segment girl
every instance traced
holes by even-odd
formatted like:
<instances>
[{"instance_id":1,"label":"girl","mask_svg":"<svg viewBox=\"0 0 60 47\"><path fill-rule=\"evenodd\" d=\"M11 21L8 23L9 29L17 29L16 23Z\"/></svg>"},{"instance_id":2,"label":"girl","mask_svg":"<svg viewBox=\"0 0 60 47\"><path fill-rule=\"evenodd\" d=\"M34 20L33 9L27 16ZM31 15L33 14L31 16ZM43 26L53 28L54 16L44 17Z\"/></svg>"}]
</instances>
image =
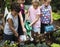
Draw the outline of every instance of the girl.
<instances>
[{"instance_id":1,"label":"girl","mask_svg":"<svg viewBox=\"0 0 60 47\"><path fill-rule=\"evenodd\" d=\"M20 10L20 8L18 4L19 3L12 3L11 6L11 13L8 13L8 15L6 19L6 23L4 29L4 40L17 41L18 39L18 31L17 33L18 25L18 14Z\"/></svg>"},{"instance_id":2,"label":"girl","mask_svg":"<svg viewBox=\"0 0 60 47\"><path fill-rule=\"evenodd\" d=\"M19 9L21 9L21 13L23 17L23 22L25 19L25 15L24 6L25 0L18 0L17 2L19 3L21 8Z\"/></svg>"},{"instance_id":3,"label":"girl","mask_svg":"<svg viewBox=\"0 0 60 47\"><path fill-rule=\"evenodd\" d=\"M25 17L24 8L24 4L25 0L18 0L17 2L19 3L21 8L20 7L20 12L18 18L18 23L19 21L18 26L18 31L19 35L23 35L24 33L25 31L26 33L26 29L24 27L24 23ZM22 17L22 19L19 18ZM20 24L20 22L21 22L21 23Z\"/></svg>"},{"instance_id":4,"label":"girl","mask_svg":"<svg viewBox=\"0 0 60 47\"><path fill-rule=\"evenodd\" d=\"M26 31L26 30L24 26L25 14L24 8L24 4L25 0L19 0L17 1L20 5L20 10L18 18L18 29L19 39L19 43L22 42L21 38L22 34L23 36L24 34Z\"/></svg>"},{"instance_id":5,"label":"girl","mask_svg":"<svg viewBox=\"0 0 60 47\"><path fill-rule=\"evenodd\" d=\"M32 0L32 4L29 9L28 11L29 13L29 19L31 22L30 26L34 27L33 28L33 32L32 34L33 38L35 33L35 35L40 34L40 12L39 1L37 0Z\"/></svg>"},{"instance_id":6,"label":"girl","mask_svg":"<svg viewBox=\"0 0 60 47\"><path fill-rule=\"evenodd\" d=\"M45 25L46 27L47 25L52 23L53 22L52 15L52 10L50 4L51 0L44 0L44 4L42 4L41 9L42 16L41 17L41 33L44 33L45 29Z\"/></svg>"}]
</instances>

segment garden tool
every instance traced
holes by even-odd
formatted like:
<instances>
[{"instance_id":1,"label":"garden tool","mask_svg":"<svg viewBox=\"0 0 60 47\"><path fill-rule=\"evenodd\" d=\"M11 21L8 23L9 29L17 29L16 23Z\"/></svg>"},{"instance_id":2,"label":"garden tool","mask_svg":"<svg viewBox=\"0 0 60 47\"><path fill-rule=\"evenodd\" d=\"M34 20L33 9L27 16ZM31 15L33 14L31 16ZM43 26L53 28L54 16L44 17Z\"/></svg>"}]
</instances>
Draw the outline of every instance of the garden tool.
<instances>
[{"instance_id":1,"label":"garden tool","mask_svg":"<svg viewBox=\"0 0 60 47\"><path fill-rule=\"evenodd\" d=\"M31 36L32 26L29 26L30 22L31 21L26 20L25 25L25 27L27 31L26 33L27 35L30 39L32 42L33 38Z\"/></svg>"}]
</instances>

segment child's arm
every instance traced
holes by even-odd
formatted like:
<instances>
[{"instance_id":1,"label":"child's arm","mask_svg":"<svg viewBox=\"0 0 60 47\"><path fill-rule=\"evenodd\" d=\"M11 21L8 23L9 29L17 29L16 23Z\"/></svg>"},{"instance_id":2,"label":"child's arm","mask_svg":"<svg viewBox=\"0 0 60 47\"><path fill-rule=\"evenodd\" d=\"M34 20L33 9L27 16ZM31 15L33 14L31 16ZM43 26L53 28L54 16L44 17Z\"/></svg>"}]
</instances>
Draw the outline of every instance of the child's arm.
<instances>
[{"instance_id":1,"label":"child's arm","mask_svg":"<svg viewBox=\"0 0 60 47\"><path fill-rule=\"evenodd\" d=\"M26 17L25 20L29 20L30 11L29 13L28 9L26 14L25 12Z\"/></svg>"},{"instance_id":2,"label":"child's arm","mask_svg":"<svg viewBox=\"0 0 60 47\"><path fill-rule=\"evenodd\" d=\"M15 36L18 37L18 33L17 32L14 28L12 19L10 18L7 20L9 24L9 28L10 28Z\"/></svg>"},{"instance_id":3,"label":"child's arm","mask_svg":"<svg viewBox=\"0 0 60 47\"><path fill-rule=\"evenodd\" d=\"M2 19L3 23L3 28L5 24L4 16Z\"/></svg>"},{"instance_id":4,"label":"child's arm","mask_svg":"<svg viewBox=\"0 0 60 47\"><path fill-rule=\"evenodd\" d=\"M53 23L53 19L52 12L52 8L50 12L51 14L51 25Z\"/></svg>"},{"instance_id":5,"label":"child's arm","mask_svg":"<svg viewBox=\"0 0 60 47\"><path fill-rule=\"evenodd\" d=\"M24 10L24 14L26 15L28 11L26 10Z\"/></svg>"},{"instance_id":6,"label":"child's arm","mask_svg":"<svg viewBox=\"0 0 60 47\"><path fill-rule=\"evenodd\" d=\"M37 14L35 19L34 20L30 25L31 26L37 22L40 17L39 16L41 15ZM27 17L27 20L29 20L30 12L28 11L27 15L26 19Z\"/></svg>"},{"instance_id":7,"label":"child's arm","mask_svg":"<svg viewBox=\"0 0 60 47\"><path fill-rule=\"evenodd\" d=\"M39 16L41 15L37 15L33 22L29 25L31 26L34 25L39 19L40 17Z\"/></svg>"},{"instance_id":8,"label":"child's arm","mask_svg":"<svg viewBox=\"0 0 60 47\"><path fill-rule=\"evenodd\" d=\"M41 15L40 8L39 6L38 11L34 20L30 25L31 26L35 24L39 19Z\"/></svg>"},{"instance_id":9,"label":"child's arm","mask_svg":"<svg viewBox=\"0 0 60 47\"><path fill-rule=\"evenodd\" d=\"M21 13L20 11L19 15L21 23L21 25L24 33L25 31L26 33L26 30L24 26L23 18Z\"/></svg>"}]
</instances>

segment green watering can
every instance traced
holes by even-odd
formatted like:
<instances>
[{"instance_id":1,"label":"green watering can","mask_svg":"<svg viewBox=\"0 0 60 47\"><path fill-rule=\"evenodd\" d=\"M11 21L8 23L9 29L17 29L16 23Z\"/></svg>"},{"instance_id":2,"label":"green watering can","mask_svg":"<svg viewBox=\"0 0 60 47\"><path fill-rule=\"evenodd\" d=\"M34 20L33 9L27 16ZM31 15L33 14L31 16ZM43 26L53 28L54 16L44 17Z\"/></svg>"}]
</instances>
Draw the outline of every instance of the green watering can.
<instances>
[{"instance_id":1,"label":"green watering can","mask_svg":"<svg viewBox=\"0 0 60 47\"><path fill-rule=\"evenodd\" d=\"M29 35L32 35L30 33L32 29L32 27L30 25L29 27L30 21L26 20L25 25L25 27L27 31L27 35L31 36Z\"/></svg>"}]
</instances>

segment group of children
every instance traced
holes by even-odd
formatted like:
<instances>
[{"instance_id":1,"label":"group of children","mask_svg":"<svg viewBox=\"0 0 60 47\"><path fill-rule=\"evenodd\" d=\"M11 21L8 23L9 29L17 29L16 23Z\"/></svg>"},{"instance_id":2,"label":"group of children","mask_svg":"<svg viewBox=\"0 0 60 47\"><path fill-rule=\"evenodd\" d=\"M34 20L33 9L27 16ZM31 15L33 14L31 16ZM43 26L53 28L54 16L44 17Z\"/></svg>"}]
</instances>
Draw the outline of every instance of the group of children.
<instances>
[{"instance_id":1,"label":"group of children","mask_svg":"<svg viewBox=\"0 0 60 47\"><path fill-rule=\"evenodd\" d=\"M6 21L4 29L4 40L18 41L17 40L20 42L21 42L20 37L19 39L20 35L23 35L26 31L25 27L24 26L25 14L26 12L24 10L24 4L25 0L18 0L17 2L19 3L12 3L11 6L11 13L9 13L6 19ZM32 26L33 30L31 31L35 33L41 34L45 32L45 26L49 25L47 24L52 24L53 20L52 15L52 9L50 5L51 0L44 0L43 4L40 6L39 3L40 3L39 0L32 0L32 4L29 8L28 11L27 15L28 13L27 17L28 15L29 21L32 23L28 26Z\"/></svg>"}]
</instances>

